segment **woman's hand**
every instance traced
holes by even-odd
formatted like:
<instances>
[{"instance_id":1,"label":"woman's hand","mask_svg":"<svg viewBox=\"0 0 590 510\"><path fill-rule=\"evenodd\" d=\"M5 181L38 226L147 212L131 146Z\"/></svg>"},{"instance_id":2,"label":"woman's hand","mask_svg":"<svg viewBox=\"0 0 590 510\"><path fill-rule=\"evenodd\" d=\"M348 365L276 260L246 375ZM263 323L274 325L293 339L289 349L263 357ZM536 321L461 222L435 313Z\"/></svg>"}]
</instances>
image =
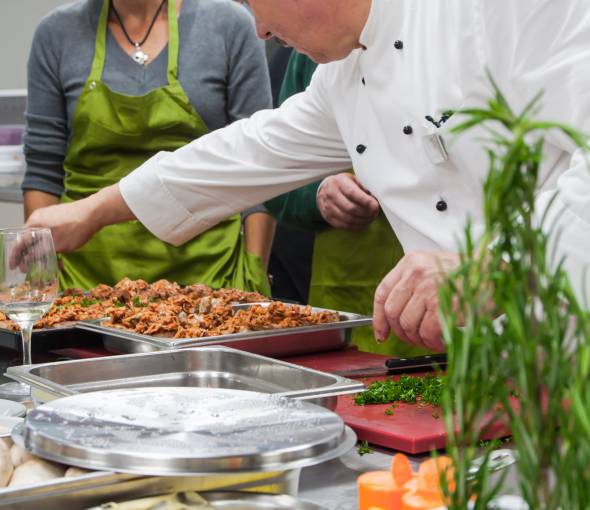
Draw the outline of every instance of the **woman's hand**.
<instances>
[{"instance_id":1,"label":"woman's hand","mask_svg":"<svg viewBox=\"0 0 590 510\"><path fill-rule=\"evenodd\" d=\"M246 251L259 257L267 271L272 248L273 241L276 224L276 220L271 215L266 212L254 212L246 217L244 221L244 239Z\"/></svg>"}]
</instances>

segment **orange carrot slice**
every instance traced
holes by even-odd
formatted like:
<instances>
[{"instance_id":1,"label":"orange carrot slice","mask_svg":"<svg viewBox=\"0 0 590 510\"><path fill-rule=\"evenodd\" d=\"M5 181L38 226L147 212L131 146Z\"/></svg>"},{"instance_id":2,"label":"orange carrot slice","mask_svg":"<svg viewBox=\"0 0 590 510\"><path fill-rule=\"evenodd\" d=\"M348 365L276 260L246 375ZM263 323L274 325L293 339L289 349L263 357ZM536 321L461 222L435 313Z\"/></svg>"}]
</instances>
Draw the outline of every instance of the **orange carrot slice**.
<instances>
[{"instance_id":1,"label":"orange carrot slice","mask_svg":"<svg viewBox=\"0 0 590 510\"><path fill-rule=\"evenodd\" d=\"M397 485L401 487L413 478L413 473L411 465L409 460L407 456L403 454L398 453L393 456L391 463L391 473L393 478Z\"/></svg>"},{"instance_id":2,"label":"orange carrot slice","mask_svg":"<svg viewBox=\"0 0 590 510\"><path fill-rule=\"evenodd\" d=\"M442 493L441 478L445 475L450 492L454 491L454 472L452 462L450 458L446 456L441 456L429 459L425 461L420 465L418 473L418 492L427 492Z\"/></svg>"},{"instance_id":3,"label":"orange carrot slice","mask_svg":"<svg viewBox=\"0 0 590 510\"><path fill-rule=\"evenodd\" d=\"M408 481L403 485L403 489L407 492L414 492L418 491L418 477L415 473L409 481Z\"/></svg>"},{"instance_id":4,"label":"orange carrot slice","mask_svg":"<svg viewBox=\"0 0 590 510\"><path fill-rule=\"evenodd\" d=\"M393 479L390 471L373 471L362 474L358 479L359 510L368 510L372 507L376 507L385 510L401 510L401 496L405 493L404 489L398 486Z\"/></svg>"},{"instance_id":5,"label":"orange carrot slice","mask_svg":"<svg viewBox=\"0 0 590 510\"><path fill-rule=\"evenodd\" d=\"M420 491L416 492L408 492L402 496L402 503L401 510L436 510L434 509L444 508L444 502L441 494L434 492L423 492Z\"/></svg>"}]
</instances>

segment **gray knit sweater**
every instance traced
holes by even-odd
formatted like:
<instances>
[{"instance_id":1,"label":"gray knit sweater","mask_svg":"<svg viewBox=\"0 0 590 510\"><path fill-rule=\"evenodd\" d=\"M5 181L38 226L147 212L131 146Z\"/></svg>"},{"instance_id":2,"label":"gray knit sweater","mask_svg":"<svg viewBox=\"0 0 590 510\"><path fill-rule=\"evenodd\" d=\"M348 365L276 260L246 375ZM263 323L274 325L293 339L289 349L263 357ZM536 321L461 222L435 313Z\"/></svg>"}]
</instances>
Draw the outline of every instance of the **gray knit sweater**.
<instances>
[{"instance_id":1,"label":"gray knit sweater","mask_svg":"<svg viewBox=\"0 0 590 510\"><path fill-rule=\"evenodd\" d=\"M26 190L40 190L59 196L63 191L63 161L71 133L72 117L92 64L97 26L103 0L80 0L55 10L42 20L35 33L28 64L28 102L26 114L27 128L24 140L27 171L22 188ZM257 39L252 17L244 7L231 0L184 0L179 18L180 47L179 52L179 80L188 97L210 130L219 128L238 119L249 116L257 110L271 107L272 101L263 43ZM155 88L165 86L167 81L167 49L163 50L149 66L143 67L135 64L108 32L106 43L106 59L102 79L114 91L131 95L142 95Z\"/></svg>"}]
</instances>

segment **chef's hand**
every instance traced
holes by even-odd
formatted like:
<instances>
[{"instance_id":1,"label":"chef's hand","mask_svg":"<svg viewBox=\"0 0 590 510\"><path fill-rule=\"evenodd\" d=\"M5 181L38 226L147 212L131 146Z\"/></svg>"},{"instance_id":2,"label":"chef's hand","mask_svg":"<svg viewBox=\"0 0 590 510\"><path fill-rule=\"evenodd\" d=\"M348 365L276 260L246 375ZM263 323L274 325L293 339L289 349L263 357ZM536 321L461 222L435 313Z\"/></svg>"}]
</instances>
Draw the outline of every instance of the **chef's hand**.
<instances>
[{"instance_id":1,"label":"chef's hand","mask_svg":"<svg viewBox=\"0 0 590 510\"><path fill-rule=\"evenodd\" d=\"M454 253L426 253L418 252L405 255L391 272L382 280L375 293L373 322L376 338L380 341L384 341L392 330L401 339L418 346L427 348L434 351L444 351L445 346L441 334L441 327L438 315L439 302L438 287L448 273L459 266L460 256Z\"/></svg>"},{"instance_id":2,"label":"chef's hand","mask_svg":"<svg viewBox=\"0 0 590 510\"><path fill-rule=\"evenodd\" d=\"M366 190L362 186L351 173L341 173L324 179L317 195L317 205L325 221L335 228L354 230L359 230L367 226L378 216L380 208L378 201Z\"/></svg>"},{"instance_id":3,"label":"chef's hand","mask_svg":"<svg viewBox=\"0 0 590 510\"><path fill-rule=\"evenodd\" d=\"M25 227L42 227L51 229L56 251L60 253L70 252L84 245L99 230L103 227L112 224L135 219L134 215L123 200L116 183L84 199L70 203L51 206L35 210L27 220Z\"/></svg>"},{"instance_id":4,"label":"chef's hand","mask_svg":"<svg viewBox=\"0 0 590 510\"><path fill-rule=\"evenodd\" d=\"M87 242L96 231L92 223L87 215L84 200L75 202L62 204L36 209L29 217L24 227L42 227L51 229L52 234L54 241L55 248L58 253L64 253L72 251L78 248Z\"/></svg>"}]
</instances>

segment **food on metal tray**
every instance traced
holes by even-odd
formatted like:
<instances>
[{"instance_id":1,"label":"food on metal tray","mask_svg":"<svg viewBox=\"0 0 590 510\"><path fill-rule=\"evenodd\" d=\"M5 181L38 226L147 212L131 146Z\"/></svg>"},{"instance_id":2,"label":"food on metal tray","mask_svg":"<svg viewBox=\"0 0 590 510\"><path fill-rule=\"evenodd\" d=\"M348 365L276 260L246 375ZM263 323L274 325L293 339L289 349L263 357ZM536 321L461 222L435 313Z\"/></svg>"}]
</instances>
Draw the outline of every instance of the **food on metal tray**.
<instances>
[{"instance_id":1,"label":"food on metal tray","mask_svg":"<svg viewBox=\"0 0 590 510\"><path fill-rule=\"evenodd\" d=\"M28 461L34 459L34 457L31 453L17 445L14 443L10 449L10 456L12 464L15 468Z\"/></svg>"},{"instance_id":2,"label":"food on metal tray","mask_svg":"<svg viewBox=\"0 0 590 510\"><path fill-rule=\"evenodd\" d=\"M181 287L176 283L160 280L150 285L142 280L130 280L126 278L113 287L102 284L86 292L76 289L68 289L59 297L45 317L35 324L35 329L57 327L76 321L106 318L104 325L127 330L146 335L174 338L196 338L259 330L305 326L339 321L338 313L328 311L314 312L311 307L272 302L259 293L241 291L236 289L212 289L206 285L198 284ZM17 328L0 313L0 327ZM253 303L246 309L233 310L232 305Z\"/></svg>"},{"instance_id":3,"label":"food on metal tray","mask_svg":"<svg viewBox=\"0 0 590 510\"><path fill-rule=\"evenodd\" d=\"M10 487L33 485L39 483L62 477L65 472L65 468L61 465L52 463L38 458L34 458L25 462L14 469L12 476L8 485Z\"/></svg>"},{"instance_id":4,"label":"food on metal tray","mask_svg":"<svg viewBox=\"0 0 590 510\"><path fill-rule=\"evenodd\" d=\"M73 477L80 476L91 473L91 471L75 467L70 467L66 469L66 466L43 460L33 455L19 446L12 443L9 438L2 438L9 440L10 444L5 441L0 441L0 489L4 487L13 487L28 486L63 477Z\"/></svg>"},{"instance_id":5,"label":"food on metal tray","mask_svg":"<svg viewBox=\"0 0 590 510\"><path fill-rule=\"evenodd\" d=\"M3 450L9 451L12 446L13 443L10 437L0 437L0 451ZM11 430L5 427L0 427L0 433L2 434L9 433L10 431Z\"/></svg>"},{"instance_id":6,"label":"food on metal tray","mask_svg":"<svg viewBox=\"0 0 590 510\"><path fill-rule=\"evenodd\" d=\"M108 311L111 318L104 325L133 331L140 334L174 338L197 338L271 329L304 326L337 321L339 316L332 312L313 312L311 307L296 306L273 301L265 306L255 304L244 310L233 311L231 302L210 304L214 299L205 298L194 301L185 297L171 299L163 303L153 303L137 308L127 307Z\"/></svg>"},{"instance_id":7,"label":"food on metal tray","mask_svg":"<svg viewBox=\"0 0 590 510\"><path fill-rule=\"evenodd\" d=\"M82 476L91 473L92 471L76 467L69 467L66 471L64 475L66 478Z\"/></svg>"},{"instance_id":8,"label":"food on metal tray","mask_svg":"<svg viewBox=\"0 0 590 510\"><path fill-rule=\"evenodd\" d=\"M153 497L145 498L119 503L107 503L98 507L94 507L87 510L215 510L210 504L197 493L192 491Z\"/></svg>"},{"instance_id":9,"label":"food on metal tray","mask_svg":"<svg viewBox=\"0 0 590 510\"><path fill-rule=\"evenodd\" d=\"M6 449L0 449L0 487L5 487L9 482L12 475L14 469L11 461L9 451Z\"/></svg>"}]
</instances>

